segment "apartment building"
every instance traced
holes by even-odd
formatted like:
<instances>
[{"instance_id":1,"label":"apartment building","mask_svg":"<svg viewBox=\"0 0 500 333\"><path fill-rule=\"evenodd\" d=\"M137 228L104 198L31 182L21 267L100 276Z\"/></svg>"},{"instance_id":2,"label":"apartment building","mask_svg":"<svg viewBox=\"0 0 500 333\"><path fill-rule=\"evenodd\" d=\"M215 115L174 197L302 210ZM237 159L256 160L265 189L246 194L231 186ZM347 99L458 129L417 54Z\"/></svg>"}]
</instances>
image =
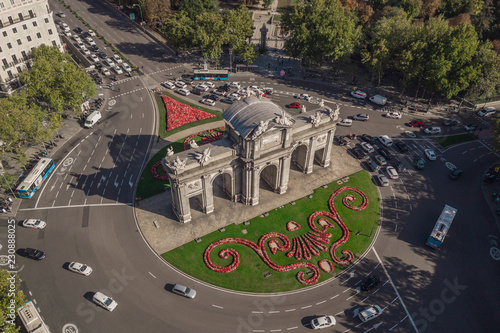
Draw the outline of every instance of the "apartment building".
<instances>
[{"instance_id":1,"label":"apartment building","mask_svg":"<svg viewBox=\"0 0 500 333\"><path fill-rule=\"evenodd\" d=\"M32 64L31 59L31 53L32 49L43 44L57 46L62 53L63 51L63 46L53 19L53 13L48 4L48 0L0 0L0 96L12 93L19 85L18 75L23 71L29 70Z\"/></svg>"}]
</instances>

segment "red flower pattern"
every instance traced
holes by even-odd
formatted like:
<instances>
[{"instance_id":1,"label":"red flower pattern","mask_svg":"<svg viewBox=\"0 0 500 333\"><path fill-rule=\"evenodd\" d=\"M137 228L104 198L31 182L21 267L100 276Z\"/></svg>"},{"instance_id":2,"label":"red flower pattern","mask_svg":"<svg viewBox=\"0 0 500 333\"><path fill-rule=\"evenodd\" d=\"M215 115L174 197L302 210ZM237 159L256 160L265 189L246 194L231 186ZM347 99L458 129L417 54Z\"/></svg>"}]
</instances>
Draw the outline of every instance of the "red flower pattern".
<instances>
[{"instance_id":1,"label":"red flower pattern","mask_svg":"<svg viewBox=\"0 0 500 333\"><path fill-rule=\"evenodd\" d=\"M205 119L217 117L214 114L208 113L195 108L177 101L167 96L163 95L162 98L166 108L167 112L167 132L178 127L197 121Z\"/></svg>"}]
</instances>

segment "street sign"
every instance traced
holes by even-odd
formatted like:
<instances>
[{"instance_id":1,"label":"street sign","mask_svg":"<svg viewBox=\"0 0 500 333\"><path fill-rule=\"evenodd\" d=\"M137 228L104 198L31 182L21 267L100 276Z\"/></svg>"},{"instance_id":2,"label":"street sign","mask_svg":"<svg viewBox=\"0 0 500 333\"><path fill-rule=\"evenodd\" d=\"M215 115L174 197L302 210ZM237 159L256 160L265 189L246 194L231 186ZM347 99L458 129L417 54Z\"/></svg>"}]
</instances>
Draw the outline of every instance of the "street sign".
<instances>
[{"instance_id":1,"label":"street sign","mask_svg":"<svg viewBox=\"0 0 500 333\"><path fill-rule=\"evenodd\" d=\"M135 13L130 13L129 15L131 20L135 20Z\"/></svg>"}]
</instances>

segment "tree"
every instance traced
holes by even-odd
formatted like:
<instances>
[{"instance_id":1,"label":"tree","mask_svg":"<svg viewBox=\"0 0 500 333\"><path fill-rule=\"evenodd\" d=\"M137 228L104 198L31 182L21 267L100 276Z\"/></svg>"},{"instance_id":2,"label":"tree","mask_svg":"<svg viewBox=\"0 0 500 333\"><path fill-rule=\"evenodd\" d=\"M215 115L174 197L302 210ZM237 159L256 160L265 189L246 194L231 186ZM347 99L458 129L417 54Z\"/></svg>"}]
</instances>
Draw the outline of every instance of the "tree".
<instances>
[{"instance_id":1,"label":"tree","mask_svg":"<svg viewBox=\"0 0 500 333\"><path fill-rule=\"evenodd\" d=\"M169 15L171 10L171 5L170 0L147 0L145 4L144 12L146 19L150 25L157 27L162 25L165 21Z\"/></svg>"},{"instance_id":2,"label":"tree","mask_svg":"<svg viewBox=\"0 0 500 333\"><path fill-rule=\"evenodd\" d=\"M263 0L263 6L265 10L269 9L274 0Z\"/></svg>"},{"instance_id":3,"label":"tree","mask_svg":"<svg viewBox=\"0 0 500 333\"><path fill-rule=\"evenodd\" d=\"M488 41L480 44L476 53L472 61L477 64L479 73L475 81L471 85L467 92L466 97L469 98L485 98L487 99L500 93L500 55L494 51L491 43Z\"/></svg>"},{"instance_id":4,"label":"tree","mask_svg":"<svg viewBox=\"0 0 500 333\"><path fill-rule=\"evenodd\" d=\"M424 18L428 18L433 17L436 13L436 11L440 8L442 0L423 0L421 9L420 11L420 15Z\"/></svg>"},{"instance_id":5,"label":"tree","mask_svg":"<svg viewBox=\"0 0 500 333\"><path fill-rule=\"evenodd\" d=\"M345 10L340 4L338 0L312 0L309 2L300 3L293 11L285 12L282 18L282 25L285 31L291 31L291 37L285 43L285 52L289 55L297 58L302 57L304 63L308 66L315 66L320 65L326 58L334 63L351 54L361 38L361 26L357 25L357 20L353 13Z\"/></svg>"},{"instance_id":6,"label":"tree","mask_svg":"<svg viewBox=\"0 0 500 333\"><path fill-rule=\"evenodd\" d=\"M218 61L222 53L222 46L226 43L228 38L222 15L210 12L205 12L197 16L195 27L195 37L196 43L202 50L204 57Z\"/></svg>"},{"instance_id":7,"label":"tree","mask_svg":"<svg viewBox=\"0 0 500 333\"><path fill-rule=\"evenodd\" d=\"M422 0L401 0L399 6L405 10L405 11L409 16L410 17L414 17L418 16L422 7Z\"/></svg>"},{"instance_id":8,"label":"tree","mask_svg":"<svg viewBox=\"0 0 500 333\"><path fill-rule=\"evenodd\" d=\"M247 39L253 36L253 26L252 15L246 6L242 5L235 10L225 11L223 17L226 28L227 44L230 48L246 62L252 62L257 58L257 54L253 45L248 43Z\"/></svg>"},{"instance_id":9,"label":"tree","mask_svg":"<svg viewBox=\"0 0 500 333\"><path fill-rule=\"evenodd\" d=\"M167 18L162 29L163 33L167 36L170 45L177 49L189 48L195 46L195 36L194 21L190 19L186 12L180 11L172 15Z\"/></svg>"},{"instance_id":10,"label":"tree","mask_svg":"<svg viewBox=\"0 0 500 333\"><path fill-rule=\"evenodd\" d=\"M54 46L42 45L33 49L32 54L34 63L30 71L21 73L20 77L25 87L26 92L29 99L39 104L43 104L54 112L63 113L66 108L80 113L80 107L85 99L95 95L97 91L94 83L86 73L75 65L68 53L62 53Z\"/></svg>"},{"instance_id":11,"label":"tree","mask_svg":"<svg viewBox=\"0 0 500 333\"><path fill-rule=\"evenodd\" d=\"M209 12L214 13L218 7L218 4L216 0L181 0L179 7L179 10L184 11L191 20L195 20L199 15L205 12Z\"/></svg>"},{"instance_id":12,"label":"tree","mask_svg":"<svg viewBox=\"0 0 500 333\"><path fill-rule=\"evenodd\" d=\"M27 302L24 294L20 287L19 276L16 274L11 274L4 269L0 269L0 331L7 333L12 333L19 332L21 328L16 328L17 325L11 324L17 315L17 308ZM12 306L14 310L13 314L14 318L10 316ZM16 287L11 290L11 282Z\"/></svg>"}]
</instances>

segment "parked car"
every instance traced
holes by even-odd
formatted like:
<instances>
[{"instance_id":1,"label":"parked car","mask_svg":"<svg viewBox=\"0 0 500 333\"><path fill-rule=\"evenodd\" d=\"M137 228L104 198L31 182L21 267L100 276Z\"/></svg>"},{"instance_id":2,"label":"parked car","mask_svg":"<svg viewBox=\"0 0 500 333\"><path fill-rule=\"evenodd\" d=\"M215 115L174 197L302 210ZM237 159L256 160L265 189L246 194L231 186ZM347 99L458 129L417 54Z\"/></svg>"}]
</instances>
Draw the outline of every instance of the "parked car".
<instances>
[{"instance_id":1,"label":"parked car","mask_svg":"<svg viewBox=\"0 0 500 333\"><path fill-rule=\"evenodd\" d=\"M358 148L353 148L351 151L354 156L358 159L362 159L366 157L366 155L364 151Z\"/></svg>"},{"instance_id":2,"label":"parked car","mask_svg":"<svg viewBox=\"0 0 500 333\"><path fill-rule=\"evenodd\" d=\"M185 87L186 89L187 84L185 82L181 81L176 81L175 84L176 87L184 89Z\"/></svg>"},{"instance_id":3,"label":"parked car","mask_svg":"<svg viewBox=\"0 0 500 333\"><path fill-rule=\"evenodd\" d=\"M374 151L374 149L372 145L366 142L362 142L360 145L363 150L368 153L373 153Z\"/></svg>"},{"instance_id":4,"label":"parked car","mask_svg":"<svg viewBox=\"0 0 500 333\"><path fill-rule=\"evenodd\" d=\"M59 11L58 16L62 18L66 17L65 13L64 13L61 11Z\"/></svg>"},{"instance_id":5,"label":"parked car","mask_svg":"<svg viewBox=\"0 0 500 333\"><path fill-rule=\"evenodd\" d=\"M236 102L238 100L231 98L225 98L221 100L221 102L229 104L232 104Z\"/></svg>"},{"instance_id":6,"label":"parked car","mask_svg":"<svg viewBox=\"0 0 500 333\"><path fill-rule=\"evenodd\" d=\"M46 222L42 221L38 219L27 219L22 222L23 227L37 229L44 229L46 226Z\"/></svg>"},{"instance_id":7,"label":"parked car","mask_svg":"<svg viewBox=\"0 0 500 333\"><path fill-rule=\"evenodd\" d=\"M379 171L379 167L374 161L370 160L366 162L368 163L367 164L370 169L374 172L375 172Z\"/></svg>"},{"instance_id":8,"label":"parked car","mask_svg":"<svg viewBox=\"0 0 500 333\"><path fill-rule=\"evenodd\" d=\"M212 100L217 101L220 99L219 96L213 94L209 94L209 95L204 96L204 98L208 98Z\"/></svg>"},{"instance_id":9,"label":"parked car","mask_svg":"<svg viewBox=\"0 0 500 333\"><path fill-rule=\"evenodd\" d=\"M394 167L390 166L389 165L386 169L386 173L388 174L389 178L394 179L398 179L399 177L398 173Z\"/></svg>"},{"instance_id":10,"label":"parked car","mask_svg":"<svg viewBox=\"0 0 500 333\"><path fill-rule=\"evenodd\" d=\"M377 137L380 143L386 147L391 147L393 143L393 141L389 136L385 135L382 135Z\"/></svg>"},{"instance_id":11,"label":"parked car","mask_svg":"<svg viewBox=\"0 0 500 333\"><path fill-rule=\"evenodd\" d=\"M121 57L117 54L113 54L113 59L114 59L116 63L121 64L123 61Z\"/></svg>"},{"instance_id":12,"label":"parked car","mask_svg":"<svg viewBox=\"0 0 500 333\"><path fill-rule=\"evenodd\" d=\"M82 33L82 29L80 27L76 27L74 30L76 33L81 34Z\"/></svg>"},{"instance_id":13,"label":"parked car","mask_svg":"<svg viewBox=\"0 0 500 333\"><path fill-rule=\"evenodd\" d=\"M111 74L109 70L105 67L104 67L100 70L102 70L102 72L105 76L109 76Z\"/></svg>"},{"instance_id":14,"label":"parked car","mask_svg":"<svg viewBox=\"0 0 500 333\"><path fill-rule=\"evenodd\" d=\"M84 264L77 262L71 262L68 267L69 269L70 270L76 273L87 276L91 274L92 272L92 268L85 264Z\"/></svg>"},{"instance_id":15,"label":"parked car","mask_svg":"<svg viewBox=\"0 0 500 333\"><path fill-rule=\"evenodd\" d=\"M467 131L474 131L477 127L477 125L473 124L467 124L469 125L464 125L463 128Z\"/></svg>"},{"instance_id":16,"label":"parked car","mask_svg":"<svg viewBox=\"0 0 500 333\"><path fill-rule=\"evenodd\" d=\"M351 92L351 96L352 96L358 99L366 99L367 95L366 93L359 90L356 90Z\"/></svg>"},{"instance_id":17,"label":"parked car","mask_svg":"<svg viewBox=\"0 0 500 333\"><path fill-rule=\"evenodd\" d=\"M439 127L429 127L424 129L424 133L429 134L440 134L441 132L441 128Z\"/></svg>"},{"instance_id":18,"label":"parked car","mask_svg":"<svg viewBox=\"0 0 500 333\"><path fill-rule=\"evenodd\" d=\"M24 256L25 256L28 258L36 260L41 260L45 258L45 253L39 250L31 248L25 248L23 254L24 252Z\"/></svg>"},{"instance_id":19,"label":"parked car","mask_svg":"<svg viewBox=\"0 0 500 333\"><path fill-rule=\"evenodd\" d=\"M93 301L100 306L109 311L113 311L117 306L117 302L115 301L111 298L100 292L96 292L93 297Z\"/></svg>"},{"instance_id":20,"label":"parked car","mask_svg":"<svg viewBox=\"0 0 500 333\"><path fill-rule=\"evenodd\" d=\"M367 134L363 134L358 137L363 141L371 144L375 142L375 139L371 136Z\"/></svg>"},{"instance_id":21,"label":"parked car","mask_svg":"<svg viewBox=\"0 0 500 333\"><path fill-rule=\"evenodd\" d=\"M369 115L367 114L356 114L358 115L354 115L353 118L355 120L364 121L368 121L369 119Z\"/></svg>"},{"instance_id":22,"label":"parked car","mask_svg":"<svg viewBox=\"0 0 500 333\"><path fill-rule=\"evenodd\" d=\"M344 118L346 119L344 119L337 123L338 126L344 126L348 127L352 126L352 120L350 119Z\"/></svg>"},{"instance_id":23,"label":"parked car","mask_svg":"<svg viewBox=\"0 0 500 333\"><path fill-rule=\"evenodd\" d=\"M239 101L241 98L241 96L236 93L232 93L228 95L228 98L231 98Z\"/></svg>"},{"instance_id":24,"label":"parked car","mask_svg":"<svg viewBox=\"0 0 500 333\"><path fill-rule=\"evenodd\" d=\"M210 99L203 99L200 101L203 105L204 104L212 106L215 106L215 101L214 101Z\"/></svg>"},{"instance_id":25,"label":"parked car","mask_svg":"<svg viewBox=\"0 0 500 333\"><path fill-rule=\"evenodd\" d=\"M86 55L90 55L91 53L85 46L81 48L81 52Z\"/></svg>"},{"instance_id":26,"label":"parked car","mask_svg":"<svg viewBox=\"0 0 500 333\"><path fill-rule=\"evenodd\" d=\"M390 112L385 114L385 117L395 119L400 119L402 118L402 114L398 112Z\"/></svg>"},{"instance_id":27,"label":"parked car","mask_svg":"<svg viewBox=\"0 0 500 333\"><path fill-rule=\"evenodd\" d=\"M127 72L131 72L132 70L132 69L127 63L123 63L122 65L123 69Z\"/></svg>"},{"instance_id":28,"label":"parked car","mask_svg":"<svg viewBox=\"0 0 500 333\"><path fill-rule=\"evenodd\" d=\"M294 96L295 98L309 101L312 97L308 94L299 94Z\"/></svg>"},{"instance_id":29,"label":"parked car","mask_svg":"<svg viewBox=\"0 0 500 333\"><path fill-rule=\"evenodd\" d=\"M83 42L81 41L77 41L77 46L81 49L86 48Z\"/></svg>"},{"instance_id":30,"label":"parked car","mask_svg":"<svg viewBox=\"0 0 500 333\"><path fill-rule=\"evenodd\" d=\"M199 84L195 86L195 88L201 91L205 92L209 90L209 87L203 84Z\"/></svg>"},{"instance_id":31,"label":"parked car","mask_svg":"<svg viewBox=\"0 0 500 333\"><path fill-rule=\"evenodd\" d=\"M323 315L312 320L311 322L311 326L314 330L319 329L327 328L335 325L336 323L334 316L330 315Z\"/></svg>"},{"instance_id":32,"label":"parked car","mask_svg":"<svg viewBox=\"0 0 500 333\"><path fill-rule=\"evenodd\" d=\"M292 102L294 103L287 104L286 107L288 108L292 108L297 109L301 108L301 104L297 102Z\"/></svg>"},{"instance_id":33,"label":"parked car","mask_svg":"<svg viewBox=\"0 0 500 333\"><path fill-rule=\"evenodd\" d=\"M172 89L172 90L176 88L174 83L170 81L164 81L166 82L162 82L161 85L163 85L165 88Z\"/></svg>"},{"instance_id":34,"label":"parked car","mask_svg":"<svg viewBox=\"0 0 500 333\"><path fill-rule=\"evenodd\" d=\"M190 94L189 90L181 88L180 88L176 90L175 90L178 94L182 95L187 96Z\"/></svg>"},{"instance_id":35,"label":"parked car","mask_svg":"<svg viewBox=\"0 0 500 333\"><path fill-rule=\"evenodd\" d=\"M89 29L88 32L89 35L95 37L96 37L96 34L93 30Z\"/></svg>"},{"instance_id":36,"label":"parked car","mask_svg":"<svg viewBox=\"0 0 500 333\"><path fill-rule=\"evenodd\" d=\"M106 53L104 51L100 51L99 54L102 59L106 59L108 57Z\"/></svg>"},{"instance_id":37,"label":"parked car","mask_svg":"<svg viewBox=\"0 0 500 333\"><path fill-rule=\"evenodd\" d=\"M382 156L387 160L391 160L393 158L393 154L388 150L384 148L382 148L378 150L380 155Z\"/></svg>"},{"instance_id":38,"label":"parked car","mask_svg":"<svg viewBox=\"0 0 500 333\"><path fill-rule=\"evenodd\" d=\"M393 164L393 165L396 169L398 172L402 172L406 170L407 169L405 165L402 162L398 161Z\"/></svg>"},{"instance_id":39,"label":"parked car","mask_svg":"<svg viewBox=\"0 0 500 333\"><path fill-rule=\"evenodd\" d=\"M237 89L240 89L240 83L238 82L231 82L227 85L229 85L229 87Z\"/></svg>"},{"instance_id":40,"label":"parked car","mask_svg":"<svg viewBox=\"0 0 500 333\"><path fill-rule=\"evenodd\" d=\"M203 93L203 92L199 90L195 87L191 89L190 93L192 94L199 95L201 96Z\"/></svg>"},{"instance_id":41,"label":"parked car","mask_svg":"<svg viewBox=\"0 0 500 333\"><path fill-rule=\"evenodd\" d=\"M116 64L113 66L114 71L118 74L123 74L123 72L121 68Z\"/></svg>"},{"instance_id":42,"label":"parked car","mask_svg":"<svg viewBox=\"0 0 500 333\"><path fill-rule=\"evenodd\" d=\"M90 37L86 37L85 40L90 44L95 44L94 40Z\"/></svg>"},{"instance_id":43,"label":"parked car","mask_svg":"<svg viewBox=\"0 0 500 333\"><path fill-rule=\"evenodd\" d=\"M409 124L410 127L424 127L424 122L419 120L414 120L413 122L412 120Z\"/></svg>"},{"instance_id":44,"label":"parked car","mask_svg":"<svg viewBox=\"0 0 500 333\"><path fill-rule=\"evenodd\" d=\"M60 26L61 30L66 31L70 31L70 30L69 26L65 23L63 22Z\"/></svg>"},{"instance_id":45,"label":"parked car","mask_svg":"<svg viewBox=\"0 0 500 333\"><path fill-rule=\"evenodd\" d=\"M446 126L453 126L458 124L458 121L456 119L452 118L452 119L447 120L443 122L443 125Z\"/></svg>"},{"instance_id":46,"label":"parked car","mask_svg":"<svg viewBox=\"0 0 500 333\"><path fill-rule=\"evenodd\" d=\"M362 322L366 322L371 320L377 317L382 314L382 309L378 306L369 306L360 311L359 316L359 317Z\"/></svg>"},{"instance_id":47,"label":"parked car","mask_svg":"<svg viewBox=\"0 0 500 333\"><path fill-rule=\"evenodd\" d=\"M380 282L380 278L379 277L374 275L371 275L365 279L361 284L361 290L364 291L368 291L372 289L377 286Z\"/></svg>"},{"instance_id":48,"label":"parked car","mask_svg":"<svg viewBox=\"0 0 500 333\"><path fill-rule=\"evenodd\" d=\"M217 95L224 96L226 95L226 91L225 91L221 89L217 89L212 92Z\"/></svg>"},{"instance_id":49,"label":"parked car","mask_svg":"<svg viewBox=\"0 0 500 333\"><path fill-rule=\"evenodd\" d=\"M403 142L401 141L397 141L399 142L395 142L397 143L395 144L398 149L403 153L407 153L409 151L409 147Z\"/></svg>"},{"instance_id":50,"label":"parked car","mask_svg":"<svg viewBox=\"0 0 500 333\"><path fill-rule=\"evenodd\" d=\"M416 168L420 170L424 169L425 165L424 159L417 155L414 158L414 163Z\"/></svg>"},{"instance_id":51,"label":"parked car","mask_svg":"<svg viewBox=\"0 0 500 333\"><path fill-rule=\"evenodd\" d=\"M428 159L432 161L436 160L436 156L437 157L435 153L432 149L425 149L424 152Z\"/></svg>"},{"instance_id":52,"label":"parked car","mask_svg":"<svg viewBox=\"0 0 500 333\"><path fill-rule=\"evenodd\" d=\"M496 113L496 109L493 107L487 107L482 109L476 114L481 117L488 116L493 114Z\"/></svg>"},{"instance_id":53,"label":"parked car","mask_svg":"<svg viewBox=\"0 0 500 333\"><path fill-rule=\"evenodd\" d=\"M113 67L115 65L114 61L110 58L106 58L105 61L110 67Z\"/></svg>"},{"instance_id":54,"label":"parked car","mask_svg":"<svg viewBox=\"0 0 500 333\"><path fill-rule=\"evenodd\" d=\"M461 170L457 168L453 170L452 170L449 176L449 178L453 180L457 180L461 177L462 173L462 170Z\"/></svg>"},{"instance_id":55,"label":"parked car","mask_svg":"<svg viewBox=\"0 0 500 333\"><path fill-rule=\"evenodd\" d=\"M346 145L350 143L350 140L345 136L341 136L337 138L337 140L340 146L342 146Z\"/></svg>"},{"instance_id":56,"label":"parked car","mask_svg":"<svg viewBox=\"0 0 500 333\"><path fill-rule=\"evenodd\" d=\"M91 45L91 48L93 52L99 52L99 49L97 45L96 44L92 44L94 45Z\"/></svg>"},{"instance_id":57,"label":"parked car","mask_svg":"<svg viewBox=\"0 0 500 333\"><path fill-rule=\"evenodd\" d=\"M377 163L378 164L382 166L388 165L387 164L387 162L385 158L380 155L375 155L374 158Z\"/></svg>"},{"instance_id":58,"label":"parked car","mask_svg":"<svg viewBox=\"0 0 500 333\"><path fill-rule=\"evenodd\" d=\"M185 286L178 284L177 284L173 287L172 291L177 294L191 299L195 298L196 294L196 292L195 290Z\"/></svg>"},{"instance_id":59,"label":"parked car","mask_svg":"<svg viewBox=\"0 0 500 333\"><path fill-rule=\"evenodd\" d=\"M94 54L91 54L90 57L94 62L99 62L99 58Z\"/></svg>"},{"instance_id":60,"label":"parked car","mask_svg":"<svg viewBox=\"0 0 500 333\"><path fill-rule=\"evenodd\" d=\"M73 36L71 32L72 31L63 31L63 34L68 37L72 37Z\"/></svg>"},{"instance_id":61,"label":"parked car","mask_svg":"<svg viewBox=\"0 0 500 333\"><path fill-rule=\"evenodd\" d=\"M202 83L210 88L214 88L215 86L216 85L212 82L209 81Z\"/></svg>"}]
</instances>

